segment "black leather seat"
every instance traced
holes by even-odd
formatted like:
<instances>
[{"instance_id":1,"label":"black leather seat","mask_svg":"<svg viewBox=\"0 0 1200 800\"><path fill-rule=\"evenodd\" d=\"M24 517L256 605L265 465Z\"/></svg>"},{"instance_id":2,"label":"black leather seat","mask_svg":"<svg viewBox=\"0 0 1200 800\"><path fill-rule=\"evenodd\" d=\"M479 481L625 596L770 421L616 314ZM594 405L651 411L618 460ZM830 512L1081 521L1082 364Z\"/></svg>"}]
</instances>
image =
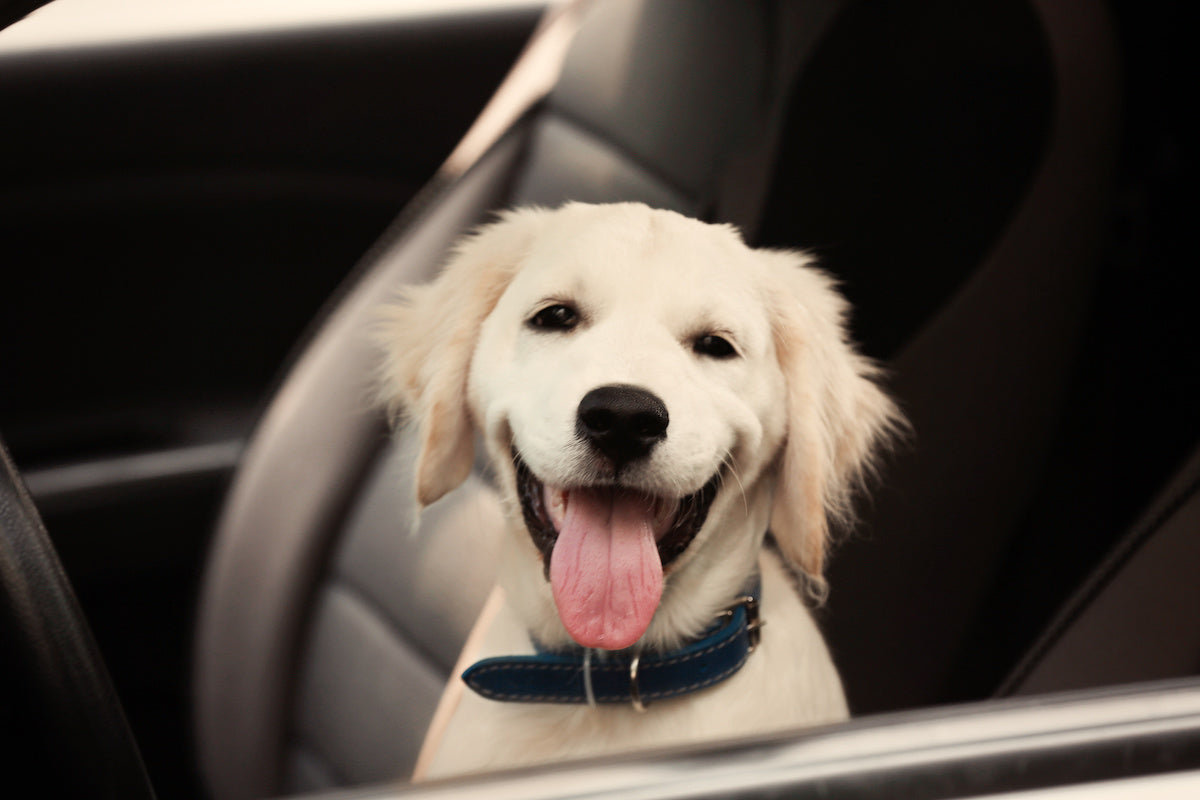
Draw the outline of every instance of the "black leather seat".
<instances>
[{"instance_id":1,"label":"black leather seat","mask_svg":"<svg viewBox=\"0 0 1200 800\"><path fill-rule=\"evenodd\" d=\"M1195 577L1200 566L1200 449L1194 450L1125 535L1120 538L1082 584L1072 593L996 692L1002 696L1031 695L1144 681L1177 679L1196 675L1200 667L1200 585Z\"/></svg>"},{"instance_id":2,"label":"black leather seat","mask_svg":"<svg viewBox=\"0 0 1200 800\"><path fill-rule=\"evenodd\" d=\"M569 6L547 22L494 101L434 182L390 230L312 333L257 429L222 514L201 604L195 666L197 734L202 766L217 800L404 777L468 628L489 587L488 531L497 513L484 471L424 517L419 535L408 535L407 453L368 401L375 357L367 335L374 309L402 283L429 278L453 241L496 209L515 204L634 200L741 225L753 242L818 248L860 308L857 331L874 355L889 357L896 392L916 426L915 443L895 457L879 500L865 514L869 536L855 538L835 557L826 626L856 710L915 706L939 697L993 566L1034 492L1065 392L1103 224L1115 126L1115 69L1109 29L1099 1L982 1L966 15L955 2L932 3L920 14L904 3L601 0ZM888 105L838 95L848 80L867 89L886 76ZM858 70L855 54L883 47L891 59L865 59L878 73ZM946 84L931 81L943 68L962 69L964 53L973 70Z\"/></svg>"},{"instance_id":3,"label":"black leather seat","mask_svg":"<svg viewBox=\"0 0 1200 800\"><path fill-rule=\"evenodd\" d=\"M7 692L0 710L0 767L7 787L36 787L40 797L86 796L153 800L154 793L114 686L64 570L32 500L4 444L0 440L0 654L0 679Z\"/></svg>"}]
</instances>

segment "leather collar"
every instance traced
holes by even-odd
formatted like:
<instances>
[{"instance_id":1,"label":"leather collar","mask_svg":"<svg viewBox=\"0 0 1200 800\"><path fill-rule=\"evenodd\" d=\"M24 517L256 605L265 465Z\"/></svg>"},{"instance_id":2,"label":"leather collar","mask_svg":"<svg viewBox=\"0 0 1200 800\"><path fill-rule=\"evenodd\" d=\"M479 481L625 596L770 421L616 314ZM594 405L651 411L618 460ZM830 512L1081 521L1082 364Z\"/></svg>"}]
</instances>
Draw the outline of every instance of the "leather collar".
<instances>
[{"instance_id":1,"label":"leather collar","mask_svg":"<svg viewBox=\"0 0 1200 800\"><path fill-rule=\"evenodd\" d=\"M640 652L633 649L613 652L578 649L566 652L541 652L531 655L493 657L476 662L461 675L467 686L482 696L499 701L535 703L598 704L630 703L640 711L650 701L687 694L717 684L739 671L758 643L763 622L759 617L760 581L756 575L747 591L714 621L700 638L668 653Z\"/></svg>"}]
</instances>

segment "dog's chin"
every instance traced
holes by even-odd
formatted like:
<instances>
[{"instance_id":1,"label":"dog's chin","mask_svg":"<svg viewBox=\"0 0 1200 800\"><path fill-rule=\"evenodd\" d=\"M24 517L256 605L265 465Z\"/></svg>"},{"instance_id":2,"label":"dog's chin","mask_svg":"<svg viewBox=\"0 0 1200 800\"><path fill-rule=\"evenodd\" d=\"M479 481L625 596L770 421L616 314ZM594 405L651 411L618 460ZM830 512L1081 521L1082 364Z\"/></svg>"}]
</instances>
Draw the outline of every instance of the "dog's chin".
<instances>
[{"instance_id":1,"label":"dog's chin","mask_svg":"<svg viewBox=\"0 0 1200 800\"><path fill-rule=\"evenodd\" d=\"M636 495L646 511L647 523L653 529L659 560L664 572L684 553L703 527L720 485L721 475L719 470L696 492L682 497L654 494L613 482L576 486L555 486L547 484L538 478L515 451L513 457L518 495L525 525L536 548L542 556L545 571L548 577L554 547L557 541L565 507L572 493L621 494Z\"/></svg>"}]
</instances>

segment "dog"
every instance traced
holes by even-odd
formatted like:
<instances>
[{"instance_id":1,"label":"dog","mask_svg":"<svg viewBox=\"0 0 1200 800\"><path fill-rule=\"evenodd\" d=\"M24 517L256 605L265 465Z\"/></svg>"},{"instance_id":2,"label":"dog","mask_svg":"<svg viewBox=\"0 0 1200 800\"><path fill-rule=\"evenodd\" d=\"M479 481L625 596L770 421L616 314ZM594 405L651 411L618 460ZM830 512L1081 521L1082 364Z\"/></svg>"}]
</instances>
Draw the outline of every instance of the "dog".
<instances>
[{"instance_id":1,"label":"dog","mask_svg":"<svg viewBox=\"0 0 1200 800\"><path fill-rule=\"evenodd\" d=\"M848 716L840 679L808 606L824 596L823 568L832 525L848 522L852 496L903 419L878 382L879 370L847 341L845 299L804 253L751 249L732 226L710 224L638 204L570 204L554 209L510 210L463 241L432 283L407 288L384 312L378 336L383 348L382 393L392 413L407 417L418 441L414 485L418 509L430 505L462 483L472 470L480 440L493 468L506 520L496 589L466 646L461 665L477 662L520 688L466 690L453 680L437 711L416 769L420 779L835 722ZM726 665L696 665L699 688L674 684L648 700L651 663L672 665L736 616L744 642ZM575 693L564 700L525 676L541 664ZM597 696L599 683L615 685L613 702Z\"/></svg>"}]
</instances>

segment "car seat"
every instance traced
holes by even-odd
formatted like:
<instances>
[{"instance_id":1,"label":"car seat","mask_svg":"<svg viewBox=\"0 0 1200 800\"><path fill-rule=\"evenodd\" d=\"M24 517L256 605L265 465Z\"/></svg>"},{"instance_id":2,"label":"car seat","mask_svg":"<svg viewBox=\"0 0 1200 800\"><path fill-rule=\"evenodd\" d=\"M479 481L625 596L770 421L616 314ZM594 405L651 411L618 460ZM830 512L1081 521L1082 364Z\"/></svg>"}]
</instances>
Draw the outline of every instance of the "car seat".
<instances>
[{"instance_id":1,"label":"car seat","mask_svg":"<svg viewBox=\"0 0 1200 800\"><path fill-rule=\"evenodd\" d=\"M888 360L891 387L915 425L913 440L898 450L858 533L835 553L824 623L855 711L908 707L941 700L999 560L1039 485L1066 395L1103 231L1116 128L1115 57L1103 5L1089 0L989 0L975 4L886 2L701 0L685 3L597 0L554 8L498 93L430 186L402 213L318 321L271 400L245 453L219 522L200 604L195 657L196 734L201 766L214 799L229 800L404 778L491 576L487 531L496 525L496 502L482 465L464 488L425 513L418 534L409 535L408 449L370 402L375 358L368 336L374 311L400 285L430 278L454 241L497 209L517 204L632 200L741 226L751 244L812 248L840 279L856 308L855 333L871 355Z\"/></svg>"},{"instance_id":2,"label":"car seat","mask_svg":"<svg viewBox=\"0 0 1200 800\"><path fill-rule=\"evenodd\" d=\"M7 787L35 787L40 796L87 796L135 800L155 797L139 751L102 658L48 534L4 443L0 440L0 654L0 680L9 690L0 706L0 764Z\"/></svg>"}]
</instances>

